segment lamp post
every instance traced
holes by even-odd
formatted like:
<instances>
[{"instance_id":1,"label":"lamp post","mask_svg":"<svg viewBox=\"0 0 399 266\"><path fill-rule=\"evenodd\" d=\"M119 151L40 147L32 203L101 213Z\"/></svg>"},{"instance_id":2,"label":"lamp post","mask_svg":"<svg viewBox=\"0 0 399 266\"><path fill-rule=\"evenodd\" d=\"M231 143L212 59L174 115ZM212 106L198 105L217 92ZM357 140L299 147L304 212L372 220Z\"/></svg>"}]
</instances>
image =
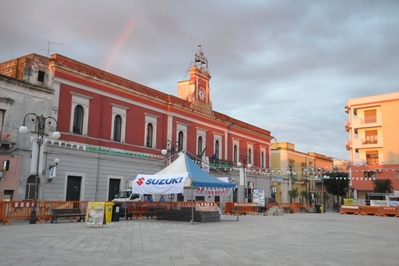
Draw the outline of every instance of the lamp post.
<instances>
[{"instance_id":1,"label":"lamp post","mask_svg":"<svg viewBox=\"0 0 399 266\"><path fill-rule=\"evenodd\" d=\"M35 186L35 191L33 200L33 204L31 213L30 224L36 224L36 203L38 195L38 191L39 171L40 163L41 147L43 144L43 140L46 126L51 127L56 129L53 131L52 136L54 139L58 139L62 135L58 131L58 124L57 120L53 117L49 116L50 117L44 117L43 114L39 116L34 113L27 113L24 118L22 126L18 129L21 134L28 134L29 130L25 123L27 121L35 125L37 130L37 140L36 140L38 147L36 167Z\"/></svg>"},{"instance_id":2,"label":"lamp post","mask_svg":"<svg viewBox=\"0 0 399 266\"><path fill-rule=\"evenodd\" d=\"M162 149L161 153L165 156L166 155L170 152L171 158L171 162L173 162L175 153L180 151L180 147L179 142L173 143L172 141L168 140L166 142L166 149Z\"/></svg>"},{"instance_id":3,"label":"lamp post","mask_svg":"<svg viewBox=\"0 0 399 266\"><path fill-rule=\"evenodd\" d=\"M292 164L288 164L290 165L288 166L290 175L289 180L289 193L288 191L290 198L290 203L292 203L292 183L293 173L293 169L295 172L295 169L293 165Z\"/></svg>"},{"instance_id":4,"label":"lamp post","mask_svg":"<svg viewBox=\"0 0 399 266\"><path fill-rule=\"evenodd\" d=\"M236 217L236 221L239 221L239 214L240 216L239 209L239 182L237 183L233 178L229 177L229 181L230 183L233 182L236 184L237 188L236 192L237 191L236 195L237 195L236 201L237 199L237 204Z\"/></svg>"},{"instance_id":5,"label":"lamp post","mask_svg":"<svg viewBox=\"0 0 399 266\"><path fill-rule=\"evenodd\" d=\"M248 197L246 187L246 167L251 168L252 165L249 162L247 165L247 163L250 158L250 157L245 155L241 155L239 159L243 161L243 165L240 161L237 163L238 168L239 167L243 166L243 170L244 188L244 202L246 202L248 201Z\"/></svg>"}]
</instances>

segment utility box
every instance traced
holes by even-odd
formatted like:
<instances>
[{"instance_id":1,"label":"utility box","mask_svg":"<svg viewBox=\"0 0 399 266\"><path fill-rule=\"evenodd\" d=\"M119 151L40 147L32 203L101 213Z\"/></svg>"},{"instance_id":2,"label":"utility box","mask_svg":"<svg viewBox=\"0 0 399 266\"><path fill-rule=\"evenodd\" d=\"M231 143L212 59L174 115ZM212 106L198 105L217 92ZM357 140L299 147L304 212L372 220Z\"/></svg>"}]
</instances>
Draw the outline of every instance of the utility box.
<instances>
[{"instance_id":1,"label":"utility box","mask_svg":"<svg viewBox=\"0 0 399 266\"><path fill-rule=\"evenodd\" d=\"M118 202L114 202L112 213L112 222L119 222L120 218L120 212L122 203Z\"/></svg>"}]
</instances>

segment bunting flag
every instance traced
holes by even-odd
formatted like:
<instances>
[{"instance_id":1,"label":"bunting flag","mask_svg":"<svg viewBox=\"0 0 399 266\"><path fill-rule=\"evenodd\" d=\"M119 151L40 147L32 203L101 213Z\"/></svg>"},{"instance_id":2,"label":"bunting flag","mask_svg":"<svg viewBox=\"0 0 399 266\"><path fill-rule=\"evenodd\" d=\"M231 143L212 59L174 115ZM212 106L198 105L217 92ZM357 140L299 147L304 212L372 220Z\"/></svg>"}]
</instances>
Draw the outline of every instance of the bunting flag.
<instances>
[{"instance_id":1,"label":"bunting flag","mask_svg":"<svg viewBox=\"0 0 399 266\"><path fill-rule=\"evenodd\" d=\"M184 195L187 196L192 196L192 194L195 196L230 196L232 191L232 189L230 188L214 188L198 187L198 188L192 191L190 190L192 189L184 189Z\"/></svg>"}]
</instances>

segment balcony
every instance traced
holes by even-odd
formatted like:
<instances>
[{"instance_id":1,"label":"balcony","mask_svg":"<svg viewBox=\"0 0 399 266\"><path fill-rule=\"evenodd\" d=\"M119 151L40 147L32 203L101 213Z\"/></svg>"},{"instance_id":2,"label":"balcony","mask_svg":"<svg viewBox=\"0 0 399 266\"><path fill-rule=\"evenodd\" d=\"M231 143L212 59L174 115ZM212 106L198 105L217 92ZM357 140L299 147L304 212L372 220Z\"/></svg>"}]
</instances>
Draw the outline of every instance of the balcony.
<instances>
[{"instance_id":1,"label":"balcony","mask_svg":"<svg viewBox=\"0 0 399 266\"><path fill-rule=\"evenodd\" d=\"M10 147L11 148L17 141L18 129L7 129L7 128L3 131L5 132L0 132L0 146L4 146L5 145Z\"/></svg>"},{"instance_id":2,"label":"balcony","mask_svg":"<svg viewBox=\"0 0 399 266\"><path fill-rule=\"evenodd\" d=\"M377 136L379 137L370 138L364 139L366 138L360 138L354 139L353 143L353 147L356 149L379 148L383 147L383 137L381 137Z\"/></svg>"},{"instance_id":3,"label":"balcony","mask_svg":"<svg viewBox=\"0 0 399 266\"><path fill-rule=\"evenodd\" d=\"M363 128L381 127L382 125L382 120L381 116L377 116L374 120L370 120L368 121L363 118L357 117L352 119L352 126L354 129Z\"/></svg>"},{"instance_id":4,"label":"balcony","mask_svg":"<svg viewBox=\"0 0 399 266\"><path fill-rule=\"evenodd\" d=\"M345 121L345 128L348 133L350 128L351 127L351 123L349 121Z\"/></svg>"},{"instance_id":5,"label":"balcony","mask_svg":"<svg viewBox=\"0 0 399 266\"><path fill-rule=\"evenodd\" d=\"M347 150L350 150L351 148L351 143L348 139L345 144Z\"/></svg>"}]
</instances>

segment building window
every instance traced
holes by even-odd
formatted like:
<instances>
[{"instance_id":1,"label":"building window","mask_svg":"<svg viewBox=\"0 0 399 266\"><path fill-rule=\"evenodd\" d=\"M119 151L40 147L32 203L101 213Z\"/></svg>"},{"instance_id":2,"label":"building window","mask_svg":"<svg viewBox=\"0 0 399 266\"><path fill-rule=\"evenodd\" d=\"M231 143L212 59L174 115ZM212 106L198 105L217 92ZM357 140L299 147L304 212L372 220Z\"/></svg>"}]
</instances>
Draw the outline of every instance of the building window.
<instances>
[{"instance_id":1,"label":"building window","mask_svg":"<svg viewBox=\"0 0 399 266\"><path fill-rule=\"evenodd\" d=\"M184 140L184 135L183 131L179 131L178 134L178 151L179 151L183 150Z\"/></svg>"},{"instance_id":2,"label":"building window","mask_svg":"<svg viewBox=\"0 0 399 266\"><path fill-rule=\"evenodd\" d=\"M202 155L203 149L203 140L202 136L199 136L197 142L197 148L198 146L197 150L197 154L202 156L203 154Z\"/></svg>"},{"instance_id":3,"label":"building window","mask_svg":"<svg viewBox=\"0 0 399 266\"><path fill-rule=\"evenodd\" d=\"M248 149L248 164L252 164L252 150L250 149Z\"/></svg>"},{"instance_id":4,"label":"building window","mask_svg":"<svg viewBox=\"0 0 399 266\"><path fill-rule=\"evenodd\" d=\"M75 134L83 135L87 135L88 125L89 109L91 97L73 92L72 93L71 118L70 128L70 132L72 132Z\"/></svg>"},{"instance_id":5,"label":"building window","mask_svg":"<svg viewBox=\"0 0 399 266\"><path fill-rule=\"evenodd\" d=\"M265 166L265 154L263 150L261 153L261 167L264 168Z\"/></svg>"},{"instance_id":6,"label":"building window","mask_svg":"<svg viewBox=\"0 0 399 266\"><path fill-rule=\"evenodd\" d=\"M144 145L147 147L151 148L155 148L156 146L157 125L158 116L157 116L150 114L145 114L145 125L146 127L144 133L145 131L144 137L145 137L144 141Z\"/></svg>"},{"instance_id":7,"label":"building window","mask_svg":"<svg viewBox=\"0 0 399 266\"><path fill-rule=\"evenodd\" d=\"M366 151L366 156L367 164L370 165L378 165L379 163L378 155L378 151Z\"/></svg>"},{"instance_id":8,"label":"building window","mask_svg":"<svg viewBox=\"0 0 399 266\"><path fill-rule=\"evenodd\" d=\"M375 172L373 171L363 171L363 177L366 178L376 178Z\"/></svg>"},{"instance_id":9,"label":"building window","mask_svg":"<svg viewBox=\"0 0 399 266\"><path fill-rule=\"evenodd\" d=\"M216 140L215 143L214 152L212 156L212 159L219 159L219 151L220 147L219 140Z\"/></svg>"},{"instance_id":10,"label":"building window","mask_svg":"<svg viewBox=\"0 0 399 266\"><path fill-rule=\"evenodd\" d=\"M197 153L201 159L202 156L206 156L206 148L207 148L205 144L206 144L206 131L201 130L197 130Z\"/></svg>"},{"instance_id":11,"label":"building window","mask_svg":"<svg viewBox=\"0 0 399 266\"><path fill-rule=\"evenodd\" d=\"M149 123L147 124L146 141L146 147L152 147L153 139L153 127L151 123Z\"/></svg>"},{"instance_id":12,"label":"building window","mask_svg":"<svg viewBox=\"0 0 399 266\"><path fill-rule=\"evenodd\" d=\"M3 130L4 121L5 115L5 110L0 109L0 132L4 133Z\"/></svg>"},{"instance_id":13,"label":"building window","mask_svg":"<svg viewBox=\"0 0 399 266\"><path fill-rule=\"evenodd\" d=\"M122 119L120 115L116 115L114 118L114 127L113 136L113 140L119 142L121 141L121 137L122 123Z\"/></svg>"},{"instance_id":14,"label":"building window","mask_svg":"<svg viewBox=\"0 0 399 266\"><path fill-rule=\"evenodd\" d=\"M365 132L365 139L363 143L364 144L374 144L378 143L378 135L377 130L368 130L366 131Z\"/></svg>"},{"instance_id":15,"label":"building window","mask_svg":"<svg viewBox=\"0 0 399 266\"><path fill-rule=\"evenodd\" d=\"M187 144L187 131L188 125L178 122L177 121L176 130L177 134L176 139L177 139L178 145L179 150L186 150Z\"/></svg>"},{"instance_id":16,"label":"building window","mask_svg":"<svg viewBox=\"0 0 399 266\"><path fill-rule=\"evenodd\" d=\"M84 112L83 107L80 105L76 105L74 109L74 113L73 128L73 133L76 134L82 135L83 131Z\"/></svg>"},{"instance_id":17,"label":"building window","mask_svg":"<svg viewBox=\"0 0 399 266\"><path fill-rule=\"evenodd\" d=\"M234 145L233 150L233 159L234 163L237 163L238 154L238 150L237 145Z\"/></svg>"},{"instance_id":18,"label":"building window","mask_svg":"<svg viewBox=\"0 0 399 266\"><path fill-rule=\"evenodd\" d=\"M29 176L26 183L25 200L33 200L35 197L35 191L37 192L36 180L36 176L32 175L30 176ZM39 180L38 185L40 182Z\"/></svg>"},{"instance_id":19,"label":"building window","mask_svg":"<svg viewBox=\"0 0 399 266\"><path fill-rule=\"evenodd\" d=\"M377 121L377 111L375 110L368 110L364 111L364 117L365 115L364 119L365 123L376 123Z\"/></svg>"},{"instance_id":20,"label":"building window","mask_svg":"<svg viewBox=\"0 0 399 266\"><path fill-rule=\"evenodd\" d=\"M38 71L38 81L43 82L44 82L45 74L45 72L43 71Z\"/></svg>"},{"instance_id":21,"label":"building window","mask_svg":"<svg viewBox=\"0 0 399 266\"><path fill-rule=\"evenodd\" d=\"M111 131L111 139L118 142L125 142L126 121L127 117L127 112L128 108L126 107L115 104L112 104L112 120L113 118L112 125L113 125Z\"/></svg>"}]
</instances>

